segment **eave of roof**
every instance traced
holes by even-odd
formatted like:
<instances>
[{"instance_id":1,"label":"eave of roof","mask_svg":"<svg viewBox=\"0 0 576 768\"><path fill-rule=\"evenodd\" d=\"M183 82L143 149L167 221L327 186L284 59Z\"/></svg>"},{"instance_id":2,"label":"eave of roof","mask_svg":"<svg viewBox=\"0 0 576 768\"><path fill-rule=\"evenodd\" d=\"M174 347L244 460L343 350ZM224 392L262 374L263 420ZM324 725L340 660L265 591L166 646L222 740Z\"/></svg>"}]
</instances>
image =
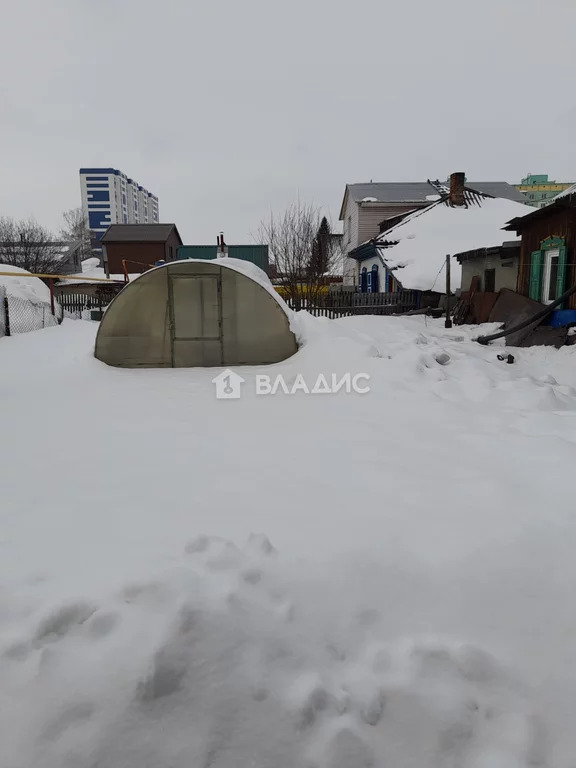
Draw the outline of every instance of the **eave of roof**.
<instances>
[{"instance_id":1,"label":"eave of roof","mask_svg":"<svg viewBox=\"0 0 576 768\"><path fill-rule=\"evenodd\" d=\"M520 232L528 224L540 219L548 216L563 209L576 208L576 193L566 196L564 196L544 207L535 209L522 217L517 217L509 221L503 228L504 230Z\"/></svg>"}]
</instances>

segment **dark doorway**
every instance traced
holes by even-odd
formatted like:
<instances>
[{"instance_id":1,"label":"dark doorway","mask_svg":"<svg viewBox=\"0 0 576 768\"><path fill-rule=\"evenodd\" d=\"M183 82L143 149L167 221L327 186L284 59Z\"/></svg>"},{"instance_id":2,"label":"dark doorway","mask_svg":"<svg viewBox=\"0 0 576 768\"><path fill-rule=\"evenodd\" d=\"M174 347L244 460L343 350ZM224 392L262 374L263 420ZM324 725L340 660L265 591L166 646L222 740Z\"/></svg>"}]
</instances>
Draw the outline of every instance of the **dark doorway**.
<instances>
[{"instance_id":1,"label":"dark doorway","mask_svg":"<svg viewBox=\"0 0 576 768\"><path fill-rule=\"evenodd\" d=\"M484 273L484 291L488 293L495 293L495 269L487 269Z\"/></svg>"}]
</instances>

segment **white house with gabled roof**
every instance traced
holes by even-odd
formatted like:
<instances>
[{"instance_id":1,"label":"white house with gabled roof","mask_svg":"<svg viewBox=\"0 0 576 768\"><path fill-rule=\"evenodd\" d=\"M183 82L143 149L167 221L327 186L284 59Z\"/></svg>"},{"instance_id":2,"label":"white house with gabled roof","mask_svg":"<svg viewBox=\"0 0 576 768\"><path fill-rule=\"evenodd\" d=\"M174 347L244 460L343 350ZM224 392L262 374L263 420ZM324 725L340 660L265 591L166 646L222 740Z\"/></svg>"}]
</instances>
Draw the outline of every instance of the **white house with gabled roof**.
<instances>
[{"instance_id":1,"label":"white house with gabled roof","mask_svg":"<svg viewBox=\"0 0 576 768\"><path fill-rule=\"evenodd\" d=\"M411 213L427 208L447 194L449 181L445 182L427 180L423 182L398 182L347 184L338 218L343 222L343 248L348 258L350 253ZM491 197L505 199L519 203L525 202L524 196L513 186L505 182L471 182L467 185L473 190ZM357 285L357 271L355 263L346 257L344 269L344 284Z\"/></svg>"},{"instance_id":2,"label":"white house with gabled roof","mask_svg":"<svg viewBox=\"0 0 576 768\"><path fill-rule=\"evenodd\" d=\"M452 174L449 192L439 195L424 208L414 211L385 229L382 233L353 250L349 255L357 263L357 282L361 292L393 292L397 290L444 293L446 280L441 275L447 256L487 246L499 245L505 238L503 228L511 218L525 215L532 210L525 204L508 199L493 197L464 184L464 174ZM461 266L454 261L451 272L451 291L460 288Z\"/></svg>"}]
</instances>

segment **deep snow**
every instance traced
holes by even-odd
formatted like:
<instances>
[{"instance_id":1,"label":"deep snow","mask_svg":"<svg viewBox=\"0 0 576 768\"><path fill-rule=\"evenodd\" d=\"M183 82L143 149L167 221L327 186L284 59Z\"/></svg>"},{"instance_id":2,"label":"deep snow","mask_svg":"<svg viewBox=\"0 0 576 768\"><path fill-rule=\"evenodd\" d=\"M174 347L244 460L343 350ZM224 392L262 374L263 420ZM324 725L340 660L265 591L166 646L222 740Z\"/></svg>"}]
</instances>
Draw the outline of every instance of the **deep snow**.
<instances>
[{"instance_id":1,"label":"deep snow","mask_svg":"<svg viewBox=\"0 0 576 768\"><path fill-rule=\"evenodd\" d=\"M245 382L241 400L217 401L211 381L217 370L123 370L108 368L91 357L96 325L79 321L0 342L0 768L209 767L417 768L503 768L536 765L571 768L576 748L573 582L576 535L571 499L576 436L576 349L514 350L515 365L498 361L499 346L482 347L469 339L487 328L443 328L441 321L363 317L332 321L299 314L299 335L307 342L294 358L266 369L241 369ZM370 394L254 396L253 377L264 370L287 377L366 372L372 377Z\"/></svg>"}]
</instances>

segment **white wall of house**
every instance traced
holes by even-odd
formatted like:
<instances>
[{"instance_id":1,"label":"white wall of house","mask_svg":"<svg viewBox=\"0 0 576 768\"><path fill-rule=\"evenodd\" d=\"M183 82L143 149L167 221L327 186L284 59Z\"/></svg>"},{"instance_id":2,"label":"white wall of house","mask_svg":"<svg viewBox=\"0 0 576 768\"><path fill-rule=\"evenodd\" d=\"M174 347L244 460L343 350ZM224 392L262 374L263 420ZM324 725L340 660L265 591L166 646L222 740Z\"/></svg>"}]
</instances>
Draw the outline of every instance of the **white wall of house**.
<instances>
[{"instance_id":1,"label":"white wall of house","mask_svg":"<svg viewBox=\"0 0 576 768\"><path fill-rule=\"evenodd\" d=\"M379 281L378 292L386 292L386 270L380 258L376 256L375 257L367 259L361 262L357 262L357 266L356 273L358 286L360 283L360 274L363 268L366 268L367 272L370 274L374 264L378 266ZM373 293L372 286L369 286L368 291Z\"/></svg>"},{"instance_id":2,"label":"white wall of house","mask_svg":"<svg viewBox=\"0 0 576 768\"><path fill-rule=\"evenodd\" d=\"M359 244L358 239L358 221L359 205L348 197L346 206L344 211L343 224L343 231L344 235L343 240L343 246L346 252L347 252L353 249Z\"/></svg>"},{"instance_id":3,"label":"white wall of house","mask_svg":"<svg viewBox=\"0 0 576 768\"><path fill-rule=\"evenodd\" d=\"M498 255L481 258L464 260L462 264L462 270L461 291L468 291L473 277L477 276L480 277L480 291L486 290L485 285L485 271L495 269L495 291L498 292L502 289L517 290L517 282L518 276L519 260L517 256L503 259Z\"/></svg>"},{"instance_id":4,"label":"white wall of house","mask_svg":"<svg viewBox=\"0 0 576 768\"><path fill-rule=\"evenodd\" d=\"M403 213L407 213L419 207L423 207L422 203L406 203L356 202L348 194L343 213L343 248L346 253L356 248L363 243L380 234L380 223L386 219ZM355 260L344 259L343 280L344 285L357 285L358 266Z\"/></svg>"}]
</instances>

